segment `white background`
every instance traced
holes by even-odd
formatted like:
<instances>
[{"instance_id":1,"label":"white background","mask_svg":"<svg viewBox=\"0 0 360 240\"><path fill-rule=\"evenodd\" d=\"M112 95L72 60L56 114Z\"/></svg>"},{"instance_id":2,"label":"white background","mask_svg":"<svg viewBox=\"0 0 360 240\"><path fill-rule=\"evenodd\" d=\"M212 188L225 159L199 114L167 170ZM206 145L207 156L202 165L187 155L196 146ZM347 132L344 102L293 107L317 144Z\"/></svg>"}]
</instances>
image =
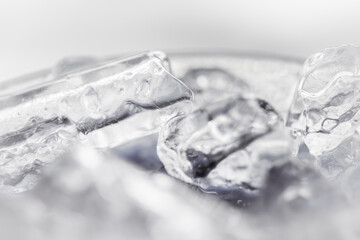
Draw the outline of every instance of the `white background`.
<instances>
[{"instance_id":1,"label":"white background","mask_svg":"<svg viewBox=\"0 0 360 240\"><path fill-rule=\"evenodd\" d=\"M208 0L130 0L116 1L94 0L26 0L22 1L10 0L0 0L0 80L13 77L53 65L60 58L71 55L105 55L153 49L179 51L205 51L209 50L224 51L230 50L305 57L326 47L346 43L360 44L360 1L332 1L320 0L306 1L302 0L296 1L287 0L263 1L251 0L247 1L231 0L214 1Z\"/></svg>"}]
</instances>

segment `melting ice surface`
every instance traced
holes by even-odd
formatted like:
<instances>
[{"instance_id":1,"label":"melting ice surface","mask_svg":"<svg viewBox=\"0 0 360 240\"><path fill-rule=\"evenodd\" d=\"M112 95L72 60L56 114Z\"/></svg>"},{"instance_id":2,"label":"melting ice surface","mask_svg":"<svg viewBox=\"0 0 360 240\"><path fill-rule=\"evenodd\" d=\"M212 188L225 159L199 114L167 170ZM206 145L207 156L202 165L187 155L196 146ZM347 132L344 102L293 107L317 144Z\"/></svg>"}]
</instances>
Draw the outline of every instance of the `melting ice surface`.
<instances>
[{"instance_id":1,"label":"melting ice surface","mask_svg":"<svg viewBox=\"0 0 360 240\"><path fill-rule=\"evenodd\" d=\"M115 146L137 137L153 133L166 120L187 110L185 102L192 99L192 92L181 82L170 74L167 69L168 65L165 54L158 52L150 52L123 59L109 61L95 67L87 62L70 67L61 68L62 64L58 65L51 75L54 79L37 84L22 91L15 92L11 95L5 94L0 98L0 154L1 158L0 183L5 186L13 186L17 184L26 176L27 172L32 172L37 166L52 160L73 141L79 140L89 145L97 147ZM75 71L79 68L83 70Z\"/></svg>"},{"instance_id":2,"label":"melting ice surface","mask_svg":"<svg viewBox=\"0 0 360 240\"><path fill-rule=\"evenodd\" d=\"M158 146L158 154L168 173L182 180L199 186L206 191L216 191L237 190L248 191L250 195L263 184L263 179L270 167L290 160L291 146L291 136L283 127L279 116L272 107L262 100L237 96L219 102L211 104L188 115L178 117L171 120L163 128L160 134Z\"/></svg>"},{"instance_id":3,"label":"melting ice surface","mask_svg":"<svg viewBox=\"0 0 360 240\"><path fill-rule=\"evenodd\" d=\"M348 177L347 174L353 174L355 168L359 161L359 136L357 132L360 117L359 110L360 94L359 96L360 82L359 68L360 62L360 48L356 46L348 45L326 49L325 50L312 56L305 62L303 75L289 112L288 125L300 133L308 149L308 154L305 154L300 150L299 158L306 161L310 161L314 162L324 176L334 180L337 184L344 183L344 179L353 179L353 177ZM347 181L341 189L348 189L348 185L354 185L353 189L358 189L355 182ZM349 197L354 195L348 192Z\"/></svg>"},{"instance_id":4,"label":"melting ice surface","mask_svg":"<svg viewBox=\"0 0 360 240\"><path fill-rule=\"evenodd\" d=\"M358 48L352 45L325 50L306 61L303 78L293 98L293 93L298 81L299 63L288 59L266 58L231 55L206 55L202 56L170 55L171 67L166 55L160 52L151 52L123 59L81 57L64 59L53 68L4 84L0 96L0 178L1 188L0 201L0 235L2 239L234 239L315 239L359 239L358 226L360 186L359 182L358 151L356 79L358 66ZM282 120L291 104L288 124L291 128L286 128ZM336 124L328 118L340 120ZM179 180L173 180L165 171ZM192 90L195 94L192 107ZM231 204L219 198L230 200Z\"/></svg>"},{"instance_id":5,"label":"melting ice surface","mask_svg":"<svg viewBox=\"0 0 360 240\"><path fill-rule=\"evenodd\" d=\"M294 128L298 129L306 134L304 139L311 152L316 155L335 149L338 146L347 138L353 134L359 125L359 120L360 116L358 112L360 108L359 102L360 80L359 66L360 62L360 48L355 46L346 46L327 49L310 57L305 63L304 68L303 76L297 91L289 114L288 125Z\"/></svg>"}]
</instances>

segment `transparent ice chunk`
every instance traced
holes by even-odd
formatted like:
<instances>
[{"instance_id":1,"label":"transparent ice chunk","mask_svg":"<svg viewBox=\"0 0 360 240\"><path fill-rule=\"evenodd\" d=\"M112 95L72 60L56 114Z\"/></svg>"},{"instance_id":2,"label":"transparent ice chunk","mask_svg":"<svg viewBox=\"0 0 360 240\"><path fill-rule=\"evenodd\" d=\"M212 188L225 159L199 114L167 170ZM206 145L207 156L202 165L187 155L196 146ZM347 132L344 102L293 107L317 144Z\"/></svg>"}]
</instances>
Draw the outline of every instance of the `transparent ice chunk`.
<instances>
[{"instance_id":1,"label":"transparent ice chunk","mask_svg":"<svg viewBox=\"0 0 360 240\"><path fill-rule=\"evenodd\" d=\"M69 145L76 141L78 133L72 124L65 118L54 118L44 121L31 119L31 123L18 131L5 134L0 139L0 157L1 161L0 174L0 190L7 192L20 192L28 190L38 181L36 176L42 165L51 161L64 152ZM34 176L27 177L29 174Z\"/></svg>"},{"instance_id":2,"label":"transparent ice chunk","mask_svg":"<svg viewBox=\"0 0 360 240\"><path fill-rule=\"evenodd\" d=\"M9 98L1 99L0 104L3 115L2 119L7 120L16 116L17 121L7 121L1 129L0 133L18 129L33 116L45 119L50 119L55 116L65 116L74 123L79 131L85 134L101 127L115 123L145 110L154 110L163 108L182 100L190 99L192 95L191 91L183 84L166 71L157 58L149 54L143 54L126 59L116 60L110 63L94 68L71 74L66 77L33 88L26 92L15 94Z\"/></svg>"},{"instance_id":3,"label":"transparent ice chunk","mask_svg":"<svg viewBox=\"0 0 360 240\"><path fill-rule=\"evenodd\" d=\"M315 162L320 172L325 176L331 179L334 179L343 174L348 169L353 167L357 165L360 159L360 150L358 147L360 143L360 137L358 133L356 133L350 137L346 139L338 146L334 149L330 151L324 152L320 155L316 156L312 156L308 155L304 158L312 159L316 161Z\"/></svg>"},{"instance_id":4,"label":"transparent ice chunk","mask_svg":"<svg viewBox=\"0 0 360 240\"><path fill-rule=\"evenodd\" d=\"M360 116L358 113L360 107L359 103L360 99L359 91L360 87L360 75L359 71L360 57L360 47L350 45L346 45L327 49L308 58L304 66L304 72L290 110L287 125L304 133L304 140L312 154L316 156L334 149L338 146L347 138L353 134L359 125Z\"/></svg>"},{"instance_id":5,"label":"transparent ice chunk","mask_svg":"<svg viewBox=\"0 0 360 240\"><path fill-rule=\"evenodd\" d=\"M62 145L62 138L57 136L59 132L71 139L76 137L80 133L79 138L82 142L90 144L96 147L104 147L115 146L135 138L150 134L156 131L159 126L170 118L184 112L192 97L192 91L167 71L169 65L164 54L160 52L149 52L124 59L114 60L99 66L72 73L62 77L29 87L26 91L14 92L10 95L0 98L0 148L2 156L1 164L5 166L1 169L0 180L3 185L14 185L20 181L35 162L44 163L50 162L67 144ZM59 75L71 70L59 70ZM24 149L30 149L28 155L23 153ZM53 145L46 142L54 141Z\"/></svg>"},{"instance_id":6,"label":"transparent ice chunk","mask_svg":"<svg viewBox=\"0 0 360 240\"><path fill-rule=\"evenodd\" d=\"M271 106L262 100L245 98L237 96L221 101L200 109L188 115L175 118L168 122L160 133L158 144L158 154L166 169L169 174L184 181L198 186L207 191L223 191L227 189L247 189L251 191L260 187L267 170L272 166L288 160L291 152L291 138L289 133L282 127L282 123L278 115Z\"/></svg>"},{"instance_id":7,"label":"transparent ice chunk","mask_svg":"<svg viewBox=\"0 0 360 240\"><path fill-rule=\"evenodd\" d=\"M341 195L348 196L349 200L358 191L356 185L349 181L346 180L351 179L355 179L354 173L357 173L356 169L360 159L360 151L358 147L360 143L360 137L358 133L354 133L352 136L344 140L340 145L333 149L316 156L310 153L309 149L306 144L302 140L300 136L297 140L298 142L294 155L296 155L296 160L307 165L307 166L311 167L324 177L332 185L338 186L339 192ZM350 186L342 186L345 181ZM350 189L355 189L353 194Z\"/></svg>"},{"instance_id":8,"label":"transparent ice chunk","mask_svg":"<svg viewBox=\"0 0 360 240\"><path fill-rule=\"evenodd\" d=\"M358 167L360 159L360 150L358 147L360 143L360 135L356 132L350 137L344 140L341 144L331 151L324 152L320 155L315 156L310 153L305 144L301 145L297 157L300 160L314 166L322 175L326 177L331 184L337 186L344 196L351 200L357 200L360 195L360 189L356 180L360 177Z\"/></svg>"}]
</instances>

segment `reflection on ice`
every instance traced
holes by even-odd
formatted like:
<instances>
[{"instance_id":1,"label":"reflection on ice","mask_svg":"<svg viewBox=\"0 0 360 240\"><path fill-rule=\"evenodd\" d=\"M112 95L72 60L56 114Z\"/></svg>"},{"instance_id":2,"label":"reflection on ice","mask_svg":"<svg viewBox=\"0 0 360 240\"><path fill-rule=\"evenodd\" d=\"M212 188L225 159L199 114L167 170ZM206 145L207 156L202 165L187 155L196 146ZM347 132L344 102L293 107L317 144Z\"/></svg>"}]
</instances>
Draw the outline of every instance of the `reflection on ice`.
<instances>
[{"instance_id":1,"label":"reflection on ice","mask_svg":"<svg viewBox=\"0 0 360 240\"><path fill-rule=\"evenodd\" d=\"M167 71L169 65L164 54L160 52L150 52L123 59L114 60L95 66L93 62L82 58L77 61L66 61L56 66L52 74L54 79L40 83L21 92L15 92L11 95L0 99L0 152L2 156L2 167L0 173L0 186L13 186L19 183L37 162L41 164L48 163L67 148L68 144L75 139L96 147L106 147L119 145L129 140L153 133L165 122L170 118L184 112L192 97L192 91Z\"/></svg>"},{"instance_id":2,"label":"reflection on ice","mask_svg":"<svg viewBox=\"0 0 360 240\"><path fill-rule=\"evenodd\" d=\"M5 239L247 239L255 240L340 239L358 239L359 193L359 149L357 88L359 57L359 48L355 46L343 46L322 51L307 60L302 81L299 77L300 63L289 59L239 55L197 55L175 54L168 58L164 53L155 51L124 58L99 58L85 57L65 58L53 68L3 84L0 96L0 238ZM291 130L283 124L291 104L290 113L287 122Z\"/></svg>"}]
</instances>

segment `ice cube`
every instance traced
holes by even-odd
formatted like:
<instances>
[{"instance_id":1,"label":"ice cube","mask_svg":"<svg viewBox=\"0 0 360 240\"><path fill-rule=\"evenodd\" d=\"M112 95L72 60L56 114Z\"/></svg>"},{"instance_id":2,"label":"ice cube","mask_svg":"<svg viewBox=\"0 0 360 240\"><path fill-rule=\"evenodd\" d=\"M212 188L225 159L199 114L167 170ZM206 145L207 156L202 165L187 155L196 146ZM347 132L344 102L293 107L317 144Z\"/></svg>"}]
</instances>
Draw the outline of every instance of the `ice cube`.
<instances>
[{"instance_id":1,"label":"ice cube","mask_svg":"<svg viewBox=\"0 0 360 240\"><path fill-rule=\"evenodd\" d=\"M360 47L350 45L346 45L338 47L326 49L322 52L318 53L307 59L304 66L304 72L290 110L287 125L304 133L304 140L312 154L316 156L334 149L355 132L359 125L360 113L358 115L360 98L359 92L360 86L360 74L359 70L360 58Z\"/></svg>"},{"instance_id":2,"label":"ice cube","mask_svg":"<svg viewBox=\"0 0 360 240\"><path fill-rule=\"evenodd\" d=\"M358 147L360 143L360 137L358 133L356 133L350 137L349 137L342 142L339 146L330 151L324 152L320 155L315 156L311 155L308 151L306 154L299 152L298 157L301 161L309 162L315 164L321 173L328 178L334 180L344 173L346 171L351 168L356 166L360 159L360 151Z\"/></svg>"},{"instance_id":3,"label":"ice cube","mask_svg":"<svg viewBox=\"0 0 360 240\"><path fill-rule=\"evenodd\" d=\"M96 147L104 147L115 146L132 139L156 132L158 127L172 117L184 112L192 96L192 91L167 71L169 67L165 54L158 52L150 52L123 59L117 59L98 66L72 73L68 75L30 87L26 91L16 92L0 98L0 143L2 171L0 175L0 185L15 185L31 170L35 160L41 164L52 161L59 151L61 152L67 145L67 140L64 146L60 133L70 139L74 139L80 132L78 140ZM60 76L65 73L70 69L59 71Z\"/></svg>"},{"instance_id":4,"label":"ice cube","mask_svg":"<svg viewBox=\"0 0 360 240\"><path fill-rule=\"evenodd\" d=\"M51 161L64 152L68 146L77 140L78 133L73 125L64 118L54 118L44 121L31 119L31 123L26 126L22 129L15 132L8 133L0 137L0 157L1 161L0 176L0 190L3 192L20 192L28 190L37 182L37 175L42 165Z\"/></svg>"},{"instance_id":5,"label":"ice cube","mask_svg":"<svg viewBox=\"0 0 360 240\"><path fill-rule=\"evenodd\" d=\"M223 191L227 189L233 189L248 190L251 195L254 189L260 188L267 171L270 167L288 160L291 152L292 139L289 132L285 130L279 117L272 107L262 100L245 98L237 96L209 105L190 114L172 119L161 131L158 142L158 154L166 169L169 174L184 181L198 186L207 191Z\"/></svg>"}]
</instances>

